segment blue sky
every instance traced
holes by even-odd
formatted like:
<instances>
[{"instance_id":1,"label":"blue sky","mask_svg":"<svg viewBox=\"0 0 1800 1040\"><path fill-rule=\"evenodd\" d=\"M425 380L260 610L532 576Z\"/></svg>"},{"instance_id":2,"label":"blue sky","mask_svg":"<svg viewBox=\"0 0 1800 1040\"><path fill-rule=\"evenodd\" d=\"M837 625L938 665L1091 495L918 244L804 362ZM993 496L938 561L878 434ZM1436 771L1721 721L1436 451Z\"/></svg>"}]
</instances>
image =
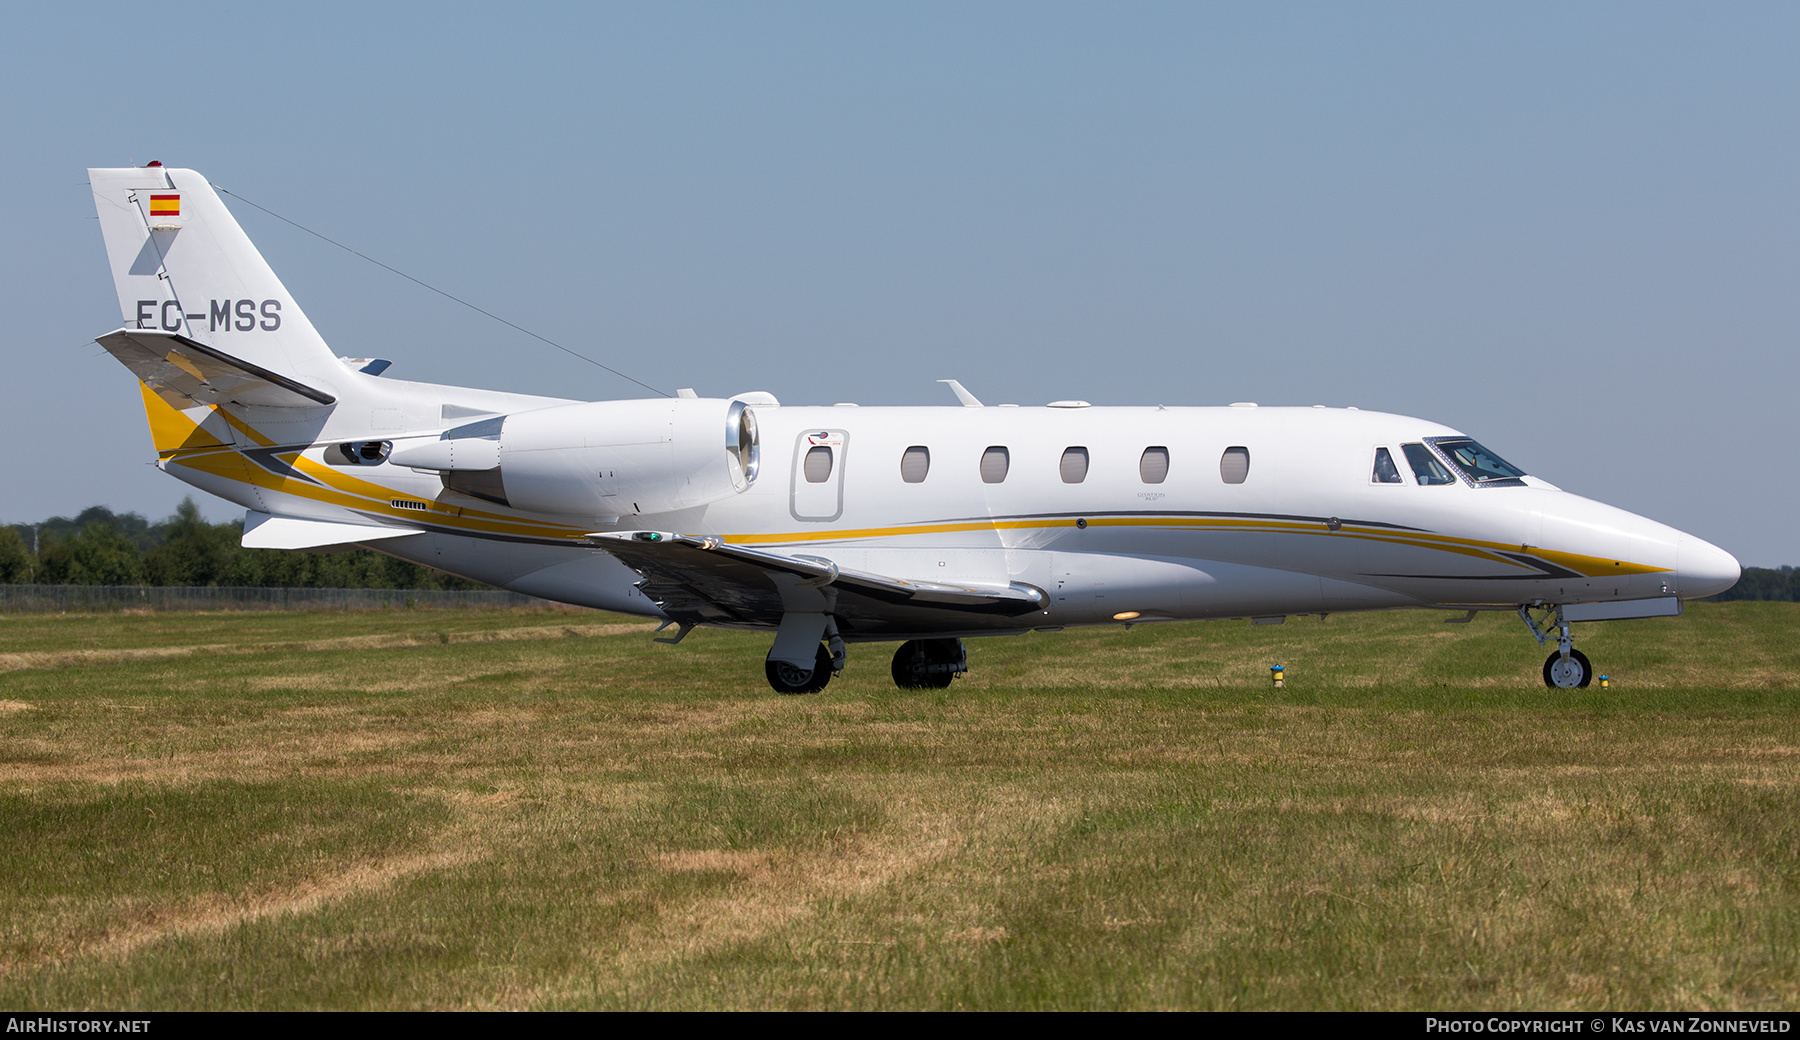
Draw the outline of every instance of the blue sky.
<instances>
[{"instance_id":1,"label":"blue sky","mask_svg":"<svg viewBox=\"0 0 1800 1040\"><path fill-rule=\"evenodd\" d=\"M2 263L12 293L0 519L24 522L98 503L160 517L190 489L155 471L133 379L90 340L120 324L83 170L153 160L196 168L218 184L662 389L771 390L787 403L947 404L939 378L957 377L990 404L1081 397L1099 404L1350 404L1447 422L1564 487L1713 539L1749 564L1800 563L1800 475L1792 444L1800 286L1800 8L1793 5L1340 5L765 4L33 6L11 12L9 61L0 70L13 205ZM239 218L339 354L392 358L394 376L595 399L632 396L635 388L239 205Z\"/></svg>"}]
</instances>

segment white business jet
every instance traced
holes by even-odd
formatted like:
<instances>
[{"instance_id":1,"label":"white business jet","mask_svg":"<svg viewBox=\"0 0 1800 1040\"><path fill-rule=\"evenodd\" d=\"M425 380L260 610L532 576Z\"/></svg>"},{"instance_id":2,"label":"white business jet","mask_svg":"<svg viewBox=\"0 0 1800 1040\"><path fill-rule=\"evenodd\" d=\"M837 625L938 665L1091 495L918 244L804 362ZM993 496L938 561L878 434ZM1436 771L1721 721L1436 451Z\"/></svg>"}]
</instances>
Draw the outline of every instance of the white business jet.
<instances>
[{"instance_id":1,"label":"white business jet","mask_svg":"<svg viewBox=\"0 0 1800 1040\"><path fill-rule=\"evenodd\" d=\"M1695 536L1564 491L1521 471L1458 430L1399 415L1317 407L1100 408L1069 400L1034 408L987 407L952 380L959 407L782 407L771 394L584 402L388 379L385 360L336 357L202 176L157 166L89 171L125 326L97 340L139 379L160 469L247 509L243 545L295 550L367 548L536 597L662 619L676 643L701 624L773 632L766 678L781 693L818 692L844 667L848 643L898 641L891 674L901 687L945 687L968 666L963 637L1215 617L1278 623L1290 615L1407 608L1516 611L1540 644L1556 643L1542 670L1551 687L1586 687L1594 671L1572 640L1571 623L1680 614L1682 601L1728 590L1741 573L1734 557Z\"/></svg>"}]
</instances>

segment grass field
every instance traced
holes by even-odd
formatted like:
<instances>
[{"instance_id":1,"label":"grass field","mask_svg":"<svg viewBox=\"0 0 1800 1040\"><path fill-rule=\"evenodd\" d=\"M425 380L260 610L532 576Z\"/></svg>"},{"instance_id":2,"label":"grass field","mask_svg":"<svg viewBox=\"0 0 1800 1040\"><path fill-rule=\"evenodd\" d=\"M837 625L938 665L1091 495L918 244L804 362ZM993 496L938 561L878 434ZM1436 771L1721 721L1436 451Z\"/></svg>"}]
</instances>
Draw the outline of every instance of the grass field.
<instances>
[{"instance_id":1,"label":"grass field","mask_svg":"<svg viewBox=\"0 0 1800 1040\"><path fill-rule=\"evenodd\" d=\"M1800 1000L1800 604L1692 604L1686 617L1578 626L1579 644L1615 685L1561 693L1540 685L1541 651L1509 615L1456 627L1424 613L1135 627L971 641L972 672L947 692L896 692L887 677L888 645L854 647L848 672L817 697L776 697L760 677L767 638L701 630L677 648L653 645L641 621L551 610L187 615L0 615L0 1005L12 1008L1795 1008ZM1273 663L1287 666L1286 689L1269 688Z\"/></svg>"}]
</instances>

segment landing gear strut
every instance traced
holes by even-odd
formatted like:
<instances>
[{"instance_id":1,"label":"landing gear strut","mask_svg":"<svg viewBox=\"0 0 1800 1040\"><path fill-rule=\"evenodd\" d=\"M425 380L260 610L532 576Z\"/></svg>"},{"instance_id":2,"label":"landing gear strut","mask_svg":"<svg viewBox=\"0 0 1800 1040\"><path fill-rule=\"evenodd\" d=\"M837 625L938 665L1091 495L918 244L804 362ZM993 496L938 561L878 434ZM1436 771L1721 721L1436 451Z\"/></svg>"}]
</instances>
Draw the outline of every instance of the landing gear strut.
<instances>
[{"instance_id":1,"label":"landing gear strut","mask_svg":"<svg viewBox=\"0 0 1800 1040\"><path fill-rule=\"evenodd\" d=\"M909 640L900 646L893 659L891 674L897 686L904 689L946 689L957 675L967 671L967 652L961 640L953 638Z\"/></svg>"},{"instance_id":2,"label":"landing gear strut","mask_svg":"<svg viewBox=\"0 0 1800 1040\"><path fill-rule=\"evenodd\" d=\"M1558 648L1544 663L1542 674L1547 687L1564 689L1585 688L1589 685L1594 673L1590 662L1584 654L1574 648L1569 622L1565 619L1560 605L1549 607L1542 619L1534 619L1531 614L1531 605L1520 605L1518 612L1541 646L1548 643L1554 630Z\"/></svg>"}]
</instances>

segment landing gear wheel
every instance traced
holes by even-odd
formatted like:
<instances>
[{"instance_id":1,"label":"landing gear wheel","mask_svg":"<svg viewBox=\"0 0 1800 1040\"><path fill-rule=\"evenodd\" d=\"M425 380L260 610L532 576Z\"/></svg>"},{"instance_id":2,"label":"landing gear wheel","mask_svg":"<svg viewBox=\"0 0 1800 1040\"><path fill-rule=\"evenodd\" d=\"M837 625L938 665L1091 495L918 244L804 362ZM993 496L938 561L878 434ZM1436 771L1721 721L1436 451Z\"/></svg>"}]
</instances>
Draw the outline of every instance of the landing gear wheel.
<instances>
[{"instance_id":1,"label":"landing gear wheel","mask_svg":"<svg viewBox=\"0 0 1800 1040\"><path fill-rule=\"evenodd\" d=\"M776 692L786 695L810 694L822 691L833 677L832 655L823 643L819 645L814 666L811 670L798 668L786 662L766 660L766 675L769 683Z\"/></svg>"},{"instance_id":2,"label":"landing gear wheel","mask_svg":"<svg viewBox=\"0 0 1800 1040\"><path fill-rule=\"evenodd\" d=\"M1543 666L1543 677L1546 685L1552 688L1570 689L1588 687L1593 675L1593 670L1587 657L1580 650L1571 650L1568 659L1564 659L1560 651L1552 653Z\"/></svg>"},{"instance_id":3,"label":"landing gear wheel","mask_svg":"<svg viewBox=\"0 0 1800 1040\"><path fill-rule=\"evenodd\" d=\"M895 684L902 689L943 689L949 687L956 676L967 670L967 654L960 639L938 639L912 640L903 643L894 655L891 672Z\"/></svg>"}]
</instances>

